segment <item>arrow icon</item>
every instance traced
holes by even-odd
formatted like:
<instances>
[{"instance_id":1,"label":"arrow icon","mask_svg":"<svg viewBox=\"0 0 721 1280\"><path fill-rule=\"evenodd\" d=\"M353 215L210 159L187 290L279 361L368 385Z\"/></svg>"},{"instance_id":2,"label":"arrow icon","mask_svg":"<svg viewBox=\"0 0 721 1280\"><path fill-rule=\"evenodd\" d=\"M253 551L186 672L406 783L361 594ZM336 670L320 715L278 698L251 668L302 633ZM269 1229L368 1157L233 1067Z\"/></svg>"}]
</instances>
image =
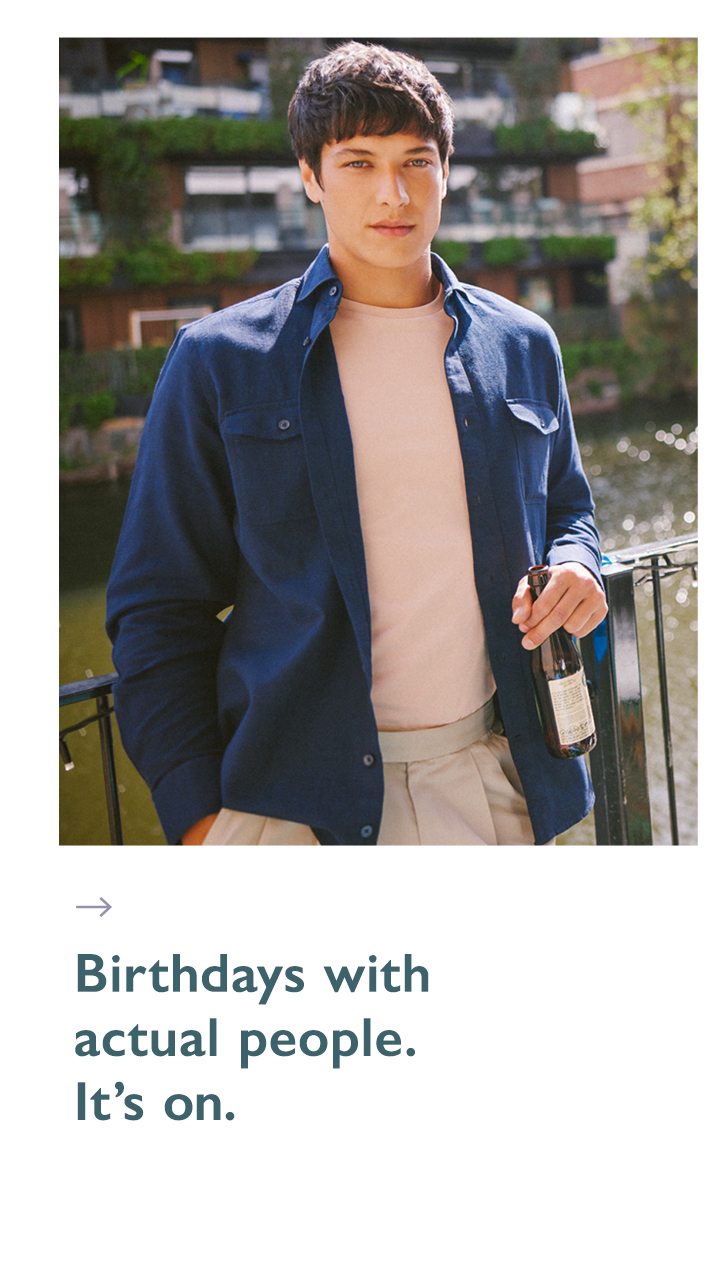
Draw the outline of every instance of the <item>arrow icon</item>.
<instances>
[{"instance_id":1,"label":"arrow icon","mask_svg":"<svg viewBox=\"0 0 721 1280\"><path fill-rule=\"evenodd\" d=\"M99 904L87 904L77 905L75 909L100 909L100 903L103 904L104 908L101 912L101 918L109 910L111 909L111 904L107 903L101 895Z\"/></svg>"}]
</instances>

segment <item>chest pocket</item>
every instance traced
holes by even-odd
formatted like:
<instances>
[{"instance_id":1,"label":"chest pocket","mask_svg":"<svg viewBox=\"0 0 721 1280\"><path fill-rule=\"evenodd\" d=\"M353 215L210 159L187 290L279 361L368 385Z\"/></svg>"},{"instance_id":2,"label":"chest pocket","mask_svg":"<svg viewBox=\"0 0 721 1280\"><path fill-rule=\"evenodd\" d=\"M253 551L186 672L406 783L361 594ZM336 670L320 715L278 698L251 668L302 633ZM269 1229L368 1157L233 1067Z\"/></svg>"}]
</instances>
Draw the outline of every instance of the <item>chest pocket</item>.
<instances>
[{"instance_id":1,"label":"chest pocket","mask_svg":"<svg viewBox=\"0 0 721 1280\"><path fill-rule=\"evenodd\" d=\"M547 495L549 460L554 434L560 427L552 406L545 401L525 399L506 399L506 404L511 414L524 497L527 502L544 502Z\"/></svg>"},{"instance_id":2,"label":"chest pocket","mask_svg":"<svg viewBox=\"0 0 721 1280\"><path fill-rule=\"evenodd\" d=\"M237 493L241 517L253 525L264 525L307 518L315 512L308 473L297 401L280 402L241 409L228 413L223 420L222 427Z\"/></svg>"}]
</instances>

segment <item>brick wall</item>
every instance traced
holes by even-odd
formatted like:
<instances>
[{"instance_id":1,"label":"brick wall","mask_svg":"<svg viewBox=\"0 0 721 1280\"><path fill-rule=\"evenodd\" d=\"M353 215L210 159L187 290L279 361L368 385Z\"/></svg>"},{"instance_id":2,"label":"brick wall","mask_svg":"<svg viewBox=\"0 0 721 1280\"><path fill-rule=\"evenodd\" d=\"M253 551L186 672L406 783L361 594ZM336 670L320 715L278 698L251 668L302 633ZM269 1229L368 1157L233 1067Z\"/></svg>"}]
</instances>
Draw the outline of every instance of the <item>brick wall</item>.
<instances>
[{"instance_id":1,"label":"brick wall","mask_svg":"<svg viewBox=\"0 0 721 1280\"><path fill-rule=\"evenodd\" d=\"M82 340L84 351L98 351L126 347L130 341L129 315L132 310L163 310L175 304L166 287L122 292L116 292L92 295L73 291L62 292L60 306L77 306L80 312ZM241 282L202 286L182 285L176 286L174 292L182 295L191 306L196 296L201 303L210 295L217 297L221 309L227 307L282 283L283 278L257 286L250 286ZM143 345L151 345L154 341L168 346L172 340L174 331L173 321L144 322L142 328Z\"/></svg>"},{"instance_id":2,"label":"brick wall","mask_svg":"<svg viewBox=\"0 0 721 1280\"><path fill-rule=\"evenodd\" d=\"M643 162L617 166L607 165L586 169L579 165L578 181L581 200L596 203L616 202L625 203L645 194L654 184L654 179L650 176L646 163Z\"/></svg>"},{"instance_id":3,"label":"brick wall","mask_svg":"<svg viewBox=\"0 0 721 1280\"><path fill-rule=\"evenodd\" d=\"M200 84L242 84L246 78L243 66L237 61L237 54L242 52L261 57L265 56L266 40L231 39L227 40L213 39L198 39L197 45Z\"/></svg>"},{"instance_id":4,"label":"brick wall","mask_svg":"<svg viewBox=\"0 0 721 1280\"><path fill-rule=\"evenodd\" d=\"M642 85L642 71L633 54L620 58L610 57L601 53L576 60L570 64L572 89L576 92L589 94L598 99L627 94L633 88Z\"/></svg>"}]
</instances>

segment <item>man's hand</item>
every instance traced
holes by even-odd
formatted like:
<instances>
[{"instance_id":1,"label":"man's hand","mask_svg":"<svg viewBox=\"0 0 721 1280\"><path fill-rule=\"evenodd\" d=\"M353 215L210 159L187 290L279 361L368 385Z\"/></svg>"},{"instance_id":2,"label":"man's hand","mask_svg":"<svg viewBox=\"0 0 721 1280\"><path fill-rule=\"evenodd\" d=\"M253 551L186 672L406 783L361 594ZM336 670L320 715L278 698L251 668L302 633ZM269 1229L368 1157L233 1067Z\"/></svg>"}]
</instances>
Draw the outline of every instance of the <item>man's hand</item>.
<instances>
[{"instance_id":1,"label":"man's hand","mask_svg":"<svg viewBox=\"0 0 721 1280\"><path fill-rule=\"evenodd\" d=\"M533 603L527 577L522 578L514 595L512 620L524 634L522 645L529 650L534 649L553 632L562 627L576 637L582 637L590 633L606 616L607 606L604 592L594 575L578 562L567 562L549 568L549 580L537 600Z\"/></svg>"},{"instance_id":2,"label":"man's hand","mask_svg":"<svg viewBox=\"0 0 721 1280\"><path fill-rule=\"evenodd\" d=\"M181 845L201 845L203 842L218 814L211 814L195 823L185 834L182 838Z\"/></svg>"}]
</instances>

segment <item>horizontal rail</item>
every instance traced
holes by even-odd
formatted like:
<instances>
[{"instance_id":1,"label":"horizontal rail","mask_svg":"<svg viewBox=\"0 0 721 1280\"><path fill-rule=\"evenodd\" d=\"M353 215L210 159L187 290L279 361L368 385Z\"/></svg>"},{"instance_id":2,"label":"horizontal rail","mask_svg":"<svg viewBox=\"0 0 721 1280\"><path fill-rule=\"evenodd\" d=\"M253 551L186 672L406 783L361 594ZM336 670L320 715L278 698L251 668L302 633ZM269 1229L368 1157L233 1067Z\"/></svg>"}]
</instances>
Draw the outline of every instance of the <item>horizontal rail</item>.
<instances>
[{"instance_id":1,"label":"horizontal rail","mask_svg":"<svg viewBox=\"0 0 721 1280\"><path fill-rule=\"evenodd\" d=\"M93 697L109 694L118 678L116 672L100 677L94 677L81 681L60 686L59 693L59 703L60 707L86 700Z\"/></svg>"}]
</instances>

